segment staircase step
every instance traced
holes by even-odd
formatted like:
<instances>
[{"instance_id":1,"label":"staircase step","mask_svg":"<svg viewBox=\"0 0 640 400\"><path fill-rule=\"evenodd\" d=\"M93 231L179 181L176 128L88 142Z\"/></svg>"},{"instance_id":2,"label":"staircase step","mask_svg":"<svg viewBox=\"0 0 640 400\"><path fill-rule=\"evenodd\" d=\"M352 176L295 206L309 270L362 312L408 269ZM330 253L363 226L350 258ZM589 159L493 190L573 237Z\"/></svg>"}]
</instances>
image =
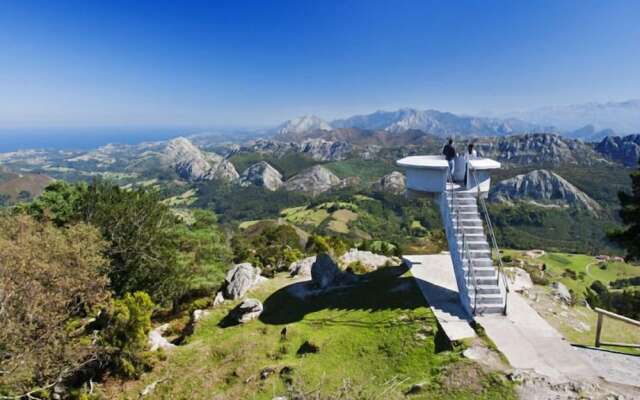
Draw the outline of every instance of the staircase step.
<instances>
[{"instance_id":1,"label":"staircase step","mask_svg":"<svg viewBox=\"0 0 640 400\"><path fill-rule=\"evenodd\" d=\"M488 280L489 276L494 282L497 281L496 272L495 268L491 267L474 267L473 270L473 274L472 276L476 278L474 279L487 278ZM462 268L466 275L468 271L468 268Z\"/></svg>"},{"instance_id":2,"label":"staircase step","mask_svg":"<svg viewBox=\"0 0 640 400\"><path fill-rule=\"evenodd\" d=\"M502 314L503 314L504 310L504 304L499 304L501 305L477 305L476 310L476 315Z\"/></svg>"},{"instance_id":3,"label":"staircase step","mask_svg":"<svg viewBox=\"0 0 640 400\"><path fill-rule=\"evenodd\" d=\"M478 294L500 294L501 290L499 286L495 284L495 281L494 284L479 284L476 286L471 284L468 288L468 292L469 290L472 294L477 286L477 289Z\"/></svg>"},{"instance_id":4,"label":"staircase step","mask_svg":"<svg viewBox=\"0 0 640 400\"><path fill-rule=\"evenodd\" d=\"M467 236L466 239L466 244L469 250L488 250L490 249L489 245L486 240L470 240ZM463 243L463 242L460 238L457 242L460 249L462 249Z\"/></svg>"},{"instance_id":5,"label":"staircase step","mask_svg":"<svg viewBox=\"0 0 640 400\"><path fill-rule=\"evenodd\" d=\"M472 262L474 267L494 267L492 258L486 257L473 257L473 253L472 255L471 262ZM463 266L467 265L469 260L465 257L460 257L462 258Z\"/></svg>"}]
</instances>

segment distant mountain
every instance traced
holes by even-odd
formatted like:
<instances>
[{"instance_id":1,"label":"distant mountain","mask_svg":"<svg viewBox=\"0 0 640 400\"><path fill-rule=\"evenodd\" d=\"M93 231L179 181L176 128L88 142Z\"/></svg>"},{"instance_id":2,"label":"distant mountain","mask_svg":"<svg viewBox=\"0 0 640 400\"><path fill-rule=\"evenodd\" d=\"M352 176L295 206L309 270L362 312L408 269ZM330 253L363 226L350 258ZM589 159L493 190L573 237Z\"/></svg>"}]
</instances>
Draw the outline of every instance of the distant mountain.
<instances>
[{"instance_id":1,"label":"distant mountain","mask_svg":"<svg viewBox=\"0 0 640 400\"><path fill-rule=\"evenodd\" d=\"M196 181L201 180L220 180L231 181L237 179L239 176L233 165L229 161L218 155L213 153L207 153L202 151L185 138L179 137L168 142L162 154L163 161L175 169L176 173L183 179Z\"/></svg>"},{"instance_id":2,"label":"distant mountain","mask_svg":"<svg viewBox=\"0 0 640 400\"><path fill-rule=\"evenodd\" d=\"M287 190L305 193L314 196L338 186L342 184L342 180L326 168L320 165L317 165L302 171L284 183L284 188Z\"/></svg>"},{"instance_id":3,"label":"distant mountain","mask_svg":"<svg viewBox=\"0 0 640 400\"><path fill-rule=\"evenodd\" d=\"M467 136L484 136L505 135L517 133L553 132L553 128L529 123L511 118L507 119L487 118L457 115L452 113L433 110L419 110L407 108L394 111L379 111L366 115L359 115L344 119L334 121L330 124L336 128L356 128L374 130L382 130L393 133L401 133L411 130L419 130L432 134L442 136L454 135Z\"/></svg>"},{"instance_id":4,"label":"distant mountain","mask_svg":"<svg viewBox=\"0 0 640 400\"><path fill-rule=\"evenodd\" d=\"M502 137L480 138L473 140L479 153L483 156L496 159L505 163L519 165L554 165L571 164L590 165L608 162L589 145L581 141L571 139L554 134L526 134Z\"/></svg>"},{"instance_id":5,"label":"distant mountain","mask_svg":"<svg viewBox=\"0 0 640 400\"><path fill-rule=\"evenodd\" d=\"M600 103L594 102L561 106L544 107L526 111L512 112L503 116L516 118L538 124L552 125L565 132L571 132L591 124L595 130L611 129L622 134L626 134L640 131L640 99L625 101Z\"/></svg>"},{"instance_id":6,"label":"distant mountain","mask_svg":"<svg viewBox=\"0 0 640 400\"><path fill-rule=\"evenodd\" d=\"M331 130L332 126L327 122L317 116L307 115L287 121L281 125L276 129L276 133L280 135L297 134L319 130Z\"/></svg>"},{"instance_id":7,"label":"distant mountain","mask_svg":"<svg viewBox=\"0 0 640 400\"><path fill-rule=\"evenodd\" d=\"M601 210L601 206L587 195L556 173L546 170L535 170L526 174L522 174L498 183L492 188L489 197L491 201L500 202L525 201L542 206L569 206L584 209L595 214Z\"/></svg>"},{"instance_id":8,"label":"distant mountain","mask_svg":"<svg viewBox=\"0 0 640 400\"><path fill-rule=\"evenodd\" d=\"M272 191L279 189L283 185L282 176L278 171L265 161L261 161L248 167L241 175L239 181L240 185L244 186L255 185L266 189Z\"/></svg>"},{"instance_id":9,"label":"distant mountain","mask_svg":"<svg viewBox=\"0 0 640 400\"><path fill-rule=\"evenodd\" d=\"M616 136L616 132L611 129L607 129L597 130L595 126L590 124L583 127L568 133L564 134L564 136L585 141L594 143L599 142L606 137L611 136Z\"/></svg>"},{"instance_id":10,"label":"distant mountain","mask_svg":"<svg viewBox=\"0 0 640 400\"><path fill-rule=\"evenodd\" d=\"M640 134L635 134L622 137L605 137L595 148L597 151L613 161L619 162L629 167L634 167L638 166L640 155Z\"/></svg>"}]
</instances>

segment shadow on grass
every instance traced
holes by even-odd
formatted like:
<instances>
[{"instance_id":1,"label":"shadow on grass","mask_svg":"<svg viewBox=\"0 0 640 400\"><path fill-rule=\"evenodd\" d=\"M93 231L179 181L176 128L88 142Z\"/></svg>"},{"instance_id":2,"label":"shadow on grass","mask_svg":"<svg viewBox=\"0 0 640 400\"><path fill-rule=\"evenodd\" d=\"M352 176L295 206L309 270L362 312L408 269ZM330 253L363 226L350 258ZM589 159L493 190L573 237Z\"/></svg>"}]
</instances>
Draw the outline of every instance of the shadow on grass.
<instances>
[{"instance_id":1,"label":"shadow on grass","mask_svg":"<svg viewBox=\"0 0 640 400\"><path fill-rule=\"evenodd\" d=\"M306 315L328 309L340 311L345 311L345 319L340 318L340 313L334 315L330 318L317 318L307 319L307 323L322 326L335 324L365 327L373 325L381 326L398 324L398 318L392 316L386 320L379 320L371 321L356 319L349 319L349 311L360 310L372 312L382 310L411 310L428 306L414 278L405 274L409 267L403 266L382 268L376 271L358 276L358 281L353 285L321 291L317 290L311 281L295 283L282 288L275 292L264 301L264 311L260 317L262 323L280 325L301 321ZM457 297L455 292L450 293Z\"/></svg>"}]
</instances>

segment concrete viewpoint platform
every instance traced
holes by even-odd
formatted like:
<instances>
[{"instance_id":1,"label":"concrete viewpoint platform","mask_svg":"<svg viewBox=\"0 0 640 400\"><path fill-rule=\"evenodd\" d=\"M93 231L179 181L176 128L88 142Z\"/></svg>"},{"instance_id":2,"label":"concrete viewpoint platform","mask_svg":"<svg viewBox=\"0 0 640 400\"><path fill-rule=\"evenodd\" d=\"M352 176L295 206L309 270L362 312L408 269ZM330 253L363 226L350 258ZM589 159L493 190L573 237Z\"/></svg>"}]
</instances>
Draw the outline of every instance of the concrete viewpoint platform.
<instances>
[{"instance_id":1,"label":"concrete viewpoint platform","mask_svg":"<svg viewBox=\"0 0 640 400\"><path fill-rule=\"evenodd\" d=\"M532 371L547 376L554 383L568 382L573 379L595 379L600 375L586 359L573 347L517 293L511 291L508 296L508 315L475 316L475 320L483 327L488 337L494 342L498 349L507 359L513 368ZM477 336L469 324L473 318L465 312L459 301L458 290L449 252L435 255L411 255L402 257L410 266L410 270L444 331L451 340L458 340Z\"/></svg>"}]
</instances>

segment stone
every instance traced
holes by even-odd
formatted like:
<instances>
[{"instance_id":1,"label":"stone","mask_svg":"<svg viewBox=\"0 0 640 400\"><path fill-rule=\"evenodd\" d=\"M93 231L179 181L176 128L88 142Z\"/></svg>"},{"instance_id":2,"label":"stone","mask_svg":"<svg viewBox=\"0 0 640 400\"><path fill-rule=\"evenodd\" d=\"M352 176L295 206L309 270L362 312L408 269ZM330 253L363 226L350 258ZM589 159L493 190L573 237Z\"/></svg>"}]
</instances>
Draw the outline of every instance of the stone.
<instances>
[{"instance_id":1,"label":"stone","mask_svg":"<svg viewBox=\"0 0 640 400\"><path fill-rule=\"evenodd\" d=\"M260 378L261 380L265 380L270 376L276 372L274 368L268 367L264 368L263 368L260 373Z\"/></svg>"},{"instance_id":2,"label":"stone","mask_svg":"<svg viewBox=\"0 0 640 400\"><path fill-rule=\"evenodd\" d=\"M566 303L566 304L570 304L572 300L572 298L571 294L569 290L565 285L560 282L555 282L551 285L553 290L553 295L560 300Z\"/></svg>"},{"instance_id":3,"label":"stone","mask_svg":"<svg viewBox=\"0 0 640 400\"><path fill-rule=\"evenodd\" d=\"M245 323L258 318L263 311L263 305L259 300L255 299L246 299L232 310L229 314L229 318L234 322L239 323Z\"/></svg>"},{"instance_id":4,"label":"stone","mask_svg":"<svg viewBox=\"0 0 640 400\"><path fill-rule=\"evenodd\" d=\"M309 195L314 196L327 191L342 184L342 180L326 168L320 165L317 165L302 171L284 183L284 187L286 190L304 193Z\"/></svg>"},{"instance_id":5,"label":"stone","mask_svg":"<svg viewBox=\"0 0 640 400\"><path fill-rule=\"evenodd\" d=\"M316 256L311 256L294 262L290 264L289 269L290 275L293 276L307 277L311 277L311 269L316 260Z\"/></svg>"},{"instance_id":6,"label":"stone","mask_svg":"<svg viewBox=\"0 0 640 400\"><path fill-rule=\"evenodd\" d=\"M255 267L249 263L243 263L237 264L227 273L225 279L224 298L234 300L243 297L251 287L260 282L260 269Z\"/></svg>"},{"instance_id":7,"label":"stone","mask_svg":"<svg viewBox=\"0 0 640 400\"><path fill-rule=\"evenodd\" d=\"M215 296L213 301L213 305L214 307L224 303L225 299L222 291L218 291Z\"/></svg>"},{"instance_id":8,"label":"stone","mask_svg":"<svg viewBox=\"0 0 640 400\"><path fill-rule=\"evenodd\" d=\"M192 316L192 322L194 323L199 321L210 314L210 311L206 310L196 309L198 310L194 310Z\"/></svg>"},{"instance_id":9,"label":"stone","mask_svg":"<svg viewBox=\"0 0 640 400\"><path fill-rule=\"evenodd\" d=\"M364 251L355 249L351 249L339 258L342 264L347 266L354 262L359 262L370 269L373 270L389 265L399 265L402 261L396 257L389 257L373 253L369 251Z\"/></svg>"},{"instance_id":10,"label":"stone","mask_svg":"<svg viewBox=\"0 0 640 400\"><path fill-rule=\"evenodd\" d=\"M328 254L323 254L318 256L311 269L311 273L312 281L318 289L326 289L331 287L347 285L355 283L357 281L357 277L352 274L346 273L340 270L337 263Z\"/></svg>"},{"instance_id":11,"label":"stone","mask_svg":"<svg viewBox=\"0 0 640 400\"><path fill-rule=\"evenodd\" d=\"M528 272L521 268L515 267L510 269L511 274L507 274L509 281L509 289L518 292L522 292L527 290L533 288L533 283L531 278Z\"/></svg>"},{"instance_id":12,"label":"stone","mask_svg":"<svg viewBox=\"0 0 640 400\"><path fill-rule=\"evenodd\" d=\"M165 323L150 331L148 335L148 345L151 352L159 350L157 349L169 350L177 347L162 336L170 327L169 323Z\"/></svg>"}]
</instances>

